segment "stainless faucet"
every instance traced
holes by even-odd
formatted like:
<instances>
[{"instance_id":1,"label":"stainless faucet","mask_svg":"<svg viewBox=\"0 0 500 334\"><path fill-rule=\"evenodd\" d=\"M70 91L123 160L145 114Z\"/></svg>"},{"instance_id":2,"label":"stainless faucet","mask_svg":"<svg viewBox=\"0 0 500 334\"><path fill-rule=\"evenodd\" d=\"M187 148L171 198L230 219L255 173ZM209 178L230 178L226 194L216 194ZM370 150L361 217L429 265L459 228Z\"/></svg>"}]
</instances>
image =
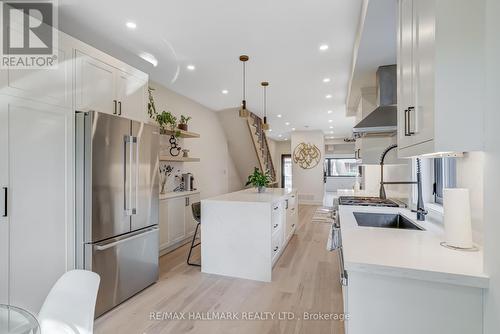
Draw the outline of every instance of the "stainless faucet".
<instances>
[{"instance_id":1,"label":"stainless faucet","mask_svg":"<svg viewBox=\"0 0 500 334\"><path fill-rule=\"evenodd\" d=\"M417 181L404 181L388 182L384 182L384 172L383 174L384 166L384 160L389 151L398 147L395 143L385 149L381 156L380 161L380 168L381 172L380 183L380 188L379 197L382 199L387 199L386 194L384 186L386 184L417 184L418 195L417 204L417 209L412 211L417 213L417 220L421 221L425 221L425 216L427 212L424 207L423 200L422 190L421 169L421 162L419 158L416 159L417 163Z\"/></svg>"}]
</instances>

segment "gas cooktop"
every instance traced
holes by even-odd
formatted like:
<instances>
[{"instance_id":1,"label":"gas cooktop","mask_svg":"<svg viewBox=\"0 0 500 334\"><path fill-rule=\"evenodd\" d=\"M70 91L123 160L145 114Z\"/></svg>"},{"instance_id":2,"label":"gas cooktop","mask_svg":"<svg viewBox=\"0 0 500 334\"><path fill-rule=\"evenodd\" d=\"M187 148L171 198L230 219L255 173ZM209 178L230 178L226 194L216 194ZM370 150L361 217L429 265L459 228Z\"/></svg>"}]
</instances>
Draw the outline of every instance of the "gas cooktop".
<instances>
[{"instance_id":1,"label":"gas cooktop","mask_svg":"<svg viewBox=\"0 0 500 334\"><path fill-rule=\"evenodd\" d=\"M339 196L339 205L343 205L366 206L389 207L399 207L400 205L393 201L388 199L381 199L377 197L366 197L346 196Z\"/></svg>"}]
</instances>

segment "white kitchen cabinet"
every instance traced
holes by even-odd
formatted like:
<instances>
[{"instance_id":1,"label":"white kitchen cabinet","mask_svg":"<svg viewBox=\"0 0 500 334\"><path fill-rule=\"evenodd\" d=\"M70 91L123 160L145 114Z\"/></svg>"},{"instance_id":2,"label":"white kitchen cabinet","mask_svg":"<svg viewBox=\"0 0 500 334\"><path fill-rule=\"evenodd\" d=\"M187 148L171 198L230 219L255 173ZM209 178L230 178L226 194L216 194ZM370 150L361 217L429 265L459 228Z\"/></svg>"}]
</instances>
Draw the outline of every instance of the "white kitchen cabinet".
<instances>
[{"instance_id":1,"label":"white kitchen cabinet","mask_svg":"<svg viewBox=\"0 0 500 334\"><path fill-rule=\"evenodd\" d=\"M200 201L200 194L198 193L190 194L180 194L176 197L172 197L160 200L159 210L160 218L160 251L167 252L180 246L191 238L195 230L197 222L195 220L192 213L191 204Z\"/></svg>"},{"instance_id":2,"label":"white kitchen cabinet","mask_svg":"<svg viewBox=\"0 0 500 334\"><path fill-rule=\"evenodd\" d=\"M117 60L87 46L81 46L84 51L80 50L75 50L76 62L76 93L76 109L82 111L94 110L144 122L150 121L147 114L147 92L148 78L147 74L143 73L124 64Z\"/></svg>"},{"instance_id":3,"label":"white kitchen cabinet","mask_svg":"<svg viewBox=\"0 0 500 334\"><path fill-rule=\"evenodd\" d=\"M294 193L286 200L286 213L285 224L286 226L284 230L285 240L289 240L293 235L296 229L298 221L298 202Z\"/></svg>"},{"instance_id":4,"label":"white kitchen cabinet","mask_svg":"<svg viewBox=\"0 0 500 334\"><path fill-rule=\"evenodd\" d=\"M185 235L185 197L178 197L167 200L167 214L168 242L169 244L173 244L180 241L184 239Z\"/></svg>"},{"instance_id":5,"label":"white kitchen cabinet","mask_svg":"<svg viewBox=\"0 0 500 334\"><path fill-rule=\"evenodd\" d=\"M37 101L64 107L71 107L72 103L72 92L73 62L72 47L73 39L69 36L63 33L58 33L58 45L57 52L58 63L57 68L51 69L0 69L0 85L1 89L0 94L3 94Z\"/></svg>"},{"instance_id":6,"label":"white kitchen cabinet","mask_svg":"<svg viewBox=\"0 0 500 334\"><path fill-rule=\"evenodd\" d=\"M400 158L420 155L483 150L483 112L481 91L483 84L483 39L482 24L484 17L484 2L463 0L399 0L398 55L398 149Z\"/></svg>"},{"instance_id":7,"label":"white kitchen cabinet","mask_svg":"<svg viewBox=\"0 0 500 334\"><path fill-rule=\"evenodd\" d=\"M2 269L0 275L0 297L1 301L37 312L52 286L65 271L72 267L72 259L67 250L73 247L72 187L73 153L73 113L71 109L4 95L0 97L0 123L2 140L0 146L1 161L0 178L2 190L0 209L2 217L0 221L0 238L1 242L0 263ZM8 195L7 208L3 206Z\"/></svg>"},{"instance_id":8,"label":"white kitchen cabinet","mask_svg":"<svg viewBox=\"0 0 500 334\"><path fill-rule=\"evenodd\" d=\"M100 60L78 51L76 51L76 86L75 97L76 109L80 111L88 111L93 110L104 113L113 114L117 114L115 94L115 82L114 78L115 74L115 68Z\"/></svg>"}]
</instances>

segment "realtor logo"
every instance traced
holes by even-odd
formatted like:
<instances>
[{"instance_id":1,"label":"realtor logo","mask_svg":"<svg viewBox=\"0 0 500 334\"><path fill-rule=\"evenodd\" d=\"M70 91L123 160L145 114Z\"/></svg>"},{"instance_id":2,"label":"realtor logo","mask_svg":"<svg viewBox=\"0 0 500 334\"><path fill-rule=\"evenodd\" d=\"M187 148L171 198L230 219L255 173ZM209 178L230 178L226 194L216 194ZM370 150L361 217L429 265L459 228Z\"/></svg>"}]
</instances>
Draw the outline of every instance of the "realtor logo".
<instances>
[{"instance_id":1,"label":"realtor logo","mask_svg":"<svg viewBox=\"0 0 500 334\"><path fill-rule=\"evenodd\" d=\"M1 28L1 42L2 50L0 68L22 69L45 68L57 68L57 32L55 25L57 18L55 11L57 7L52 0L40 1L14 1L3 1L1 8L1 17L2 21Z\"/></svg>"}]
</instances>

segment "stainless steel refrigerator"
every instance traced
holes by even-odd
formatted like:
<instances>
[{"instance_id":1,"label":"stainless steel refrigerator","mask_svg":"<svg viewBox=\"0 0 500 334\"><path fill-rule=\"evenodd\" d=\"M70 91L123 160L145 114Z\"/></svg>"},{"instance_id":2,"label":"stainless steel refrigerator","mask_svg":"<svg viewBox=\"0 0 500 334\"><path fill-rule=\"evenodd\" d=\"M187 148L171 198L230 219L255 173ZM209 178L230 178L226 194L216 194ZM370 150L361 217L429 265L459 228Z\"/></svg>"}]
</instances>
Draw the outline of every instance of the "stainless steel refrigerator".
<instances>
[{"instance_id":1,"label":"stainless steel refrigerator","mask_svg":"<svg viewBox=\"0 0 500 334\"><path fill-rule=\"evenodd\" d=\"M90 111L92 112L77 112L75 125L76 137L76 221L77 267L93 271L100 275L101 279L95 313L97 317L158 280L159 239L158 220L159 193L158 168L159 135L157 127L117 116Z\"/></svg>"}]
</instances>

